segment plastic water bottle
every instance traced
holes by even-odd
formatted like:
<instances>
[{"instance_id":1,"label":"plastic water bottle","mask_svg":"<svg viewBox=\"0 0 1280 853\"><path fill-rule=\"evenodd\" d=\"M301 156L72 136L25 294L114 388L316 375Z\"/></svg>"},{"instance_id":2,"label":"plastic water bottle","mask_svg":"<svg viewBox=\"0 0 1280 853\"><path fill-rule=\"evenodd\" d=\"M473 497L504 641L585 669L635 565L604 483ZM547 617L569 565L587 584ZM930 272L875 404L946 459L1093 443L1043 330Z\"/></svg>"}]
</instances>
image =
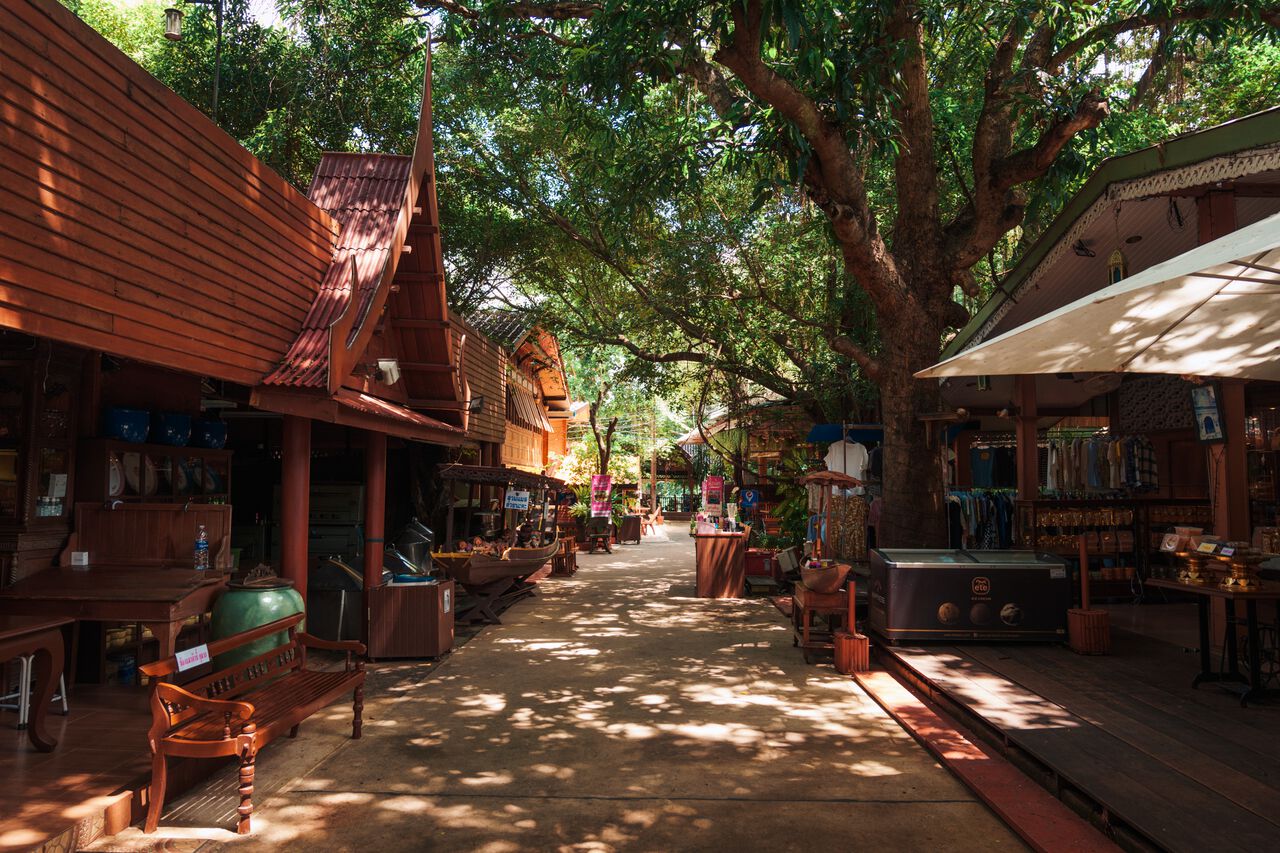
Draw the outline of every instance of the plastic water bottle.
<instances>
[{"instance_id":1,"label":"plastic water bottle","mask_svg":"<svg viewBox=\"0 0 1280 853\"><path fill-rule=\"evenodd\" d=\"M205 525L201 524L199 527L194 549L194 569L200 571L204 571L209 569L209 543L208 536Z\"/></svg>"}]
</instances>

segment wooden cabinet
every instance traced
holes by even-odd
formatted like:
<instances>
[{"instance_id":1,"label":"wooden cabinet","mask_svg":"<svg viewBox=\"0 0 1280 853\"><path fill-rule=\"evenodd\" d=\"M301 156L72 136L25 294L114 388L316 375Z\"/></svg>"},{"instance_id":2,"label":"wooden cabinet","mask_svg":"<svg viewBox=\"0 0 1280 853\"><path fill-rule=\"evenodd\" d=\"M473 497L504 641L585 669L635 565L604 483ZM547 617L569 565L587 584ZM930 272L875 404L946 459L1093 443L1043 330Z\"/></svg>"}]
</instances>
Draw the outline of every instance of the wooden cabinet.
<instances>
[{"instance_id":1,"label":"wooden cabinet","mask_svg":"<svg viewBox=\"0 0 1280 853\"><path fill-rule=\"evenodd\" d=\"M14 333L0 333L0 586L52 565L67 536L74 484L76 420L83 352Z\"/></svg>"},{"instance_id":2,"label":"wooden cabinet","mask_svg":"<svg viewBox=\"0 0 1280 853\"><path fill-rule=\"evenodd\" d=\"M133 443L112 439L90 439L80 447L77 500L164 503L168 502L225 503L229 501L232 451Z\"/></svg>"}]
</instances>

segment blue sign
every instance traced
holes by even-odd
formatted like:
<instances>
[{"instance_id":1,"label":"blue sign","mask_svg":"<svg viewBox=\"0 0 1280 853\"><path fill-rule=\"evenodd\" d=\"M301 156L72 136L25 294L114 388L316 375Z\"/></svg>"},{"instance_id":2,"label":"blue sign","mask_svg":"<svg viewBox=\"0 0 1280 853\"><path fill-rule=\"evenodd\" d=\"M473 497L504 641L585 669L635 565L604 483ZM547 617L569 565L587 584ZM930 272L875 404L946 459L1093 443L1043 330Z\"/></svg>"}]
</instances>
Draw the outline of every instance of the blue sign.
<instances>
[{"instance_id":1,"label":"blue sign","mask_svg":"<svg viewBox=\"0 0 1280 853\"><path fill-rule=\"evenodd\" d=\"M752 489L742 489L739 495L740 503L744 510L754 509L760 501L760 494L758 490Z\"/></svg>"}]
</instances>

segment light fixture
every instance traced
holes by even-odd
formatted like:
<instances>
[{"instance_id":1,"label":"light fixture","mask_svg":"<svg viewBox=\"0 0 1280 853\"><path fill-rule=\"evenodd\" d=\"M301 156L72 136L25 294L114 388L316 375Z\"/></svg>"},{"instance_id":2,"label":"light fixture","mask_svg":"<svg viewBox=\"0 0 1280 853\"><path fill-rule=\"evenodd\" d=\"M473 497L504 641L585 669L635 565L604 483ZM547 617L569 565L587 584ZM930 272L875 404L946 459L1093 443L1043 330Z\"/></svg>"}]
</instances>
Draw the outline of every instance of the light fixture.
<instances>
[{"instance_id":1,"label":"light fixture","mask_svg":"<svg viewBox=\"0 0 1280 853\"><path fill-rule=\"evenodd\" d=\"M165 38L174 41L179 41L182 37L182 21L185 14L178 8L170 7L165 10L165 30L164 34Z\"/></svg>"},{"instance_id":2,"label":"light fixture","mask_svg":"<svg viewBox=\"0 0 1280 853\"><path fill-rule=\"evenodd\" d=\"M1078 239L1072 247L1075 254L1082 257L1096 257L1096 252L1089 248L1082 239Z\"/></svg>"},{"instance_id":3,"label":"light fixture","mask_svg":"<svg viewBox=\"0 0 1280 853\"><path fill-rule=\"evenodd\" d=\"M223 41L224 0L182 0L182 2L209 6L214 14L216 34L211 106L211 118L216 124L218 120L218 108L221 60ZM182 40L182 20L185 14L176 6L165 9L165 38L174 41Z\"/></svg>"},{"instance_id":4,"label":"light fixture","mask_svg":"<svg viewBox=\"0 0 1280 853\"><path fill-rule=\"evenodd\" d=\"M989 375L980 375L977 379L977 387L979 391L988 391L991 387L991 379Z\"/></svg>"},{"instance_id":5,"label":"light fixture","mask_svg":"<svg viewBox=\"0 0 1280 853\"><path fill-rule=\"evenodd\" d=\"M483 395L478 395L470 399L467 405L467 411L473 414L481 412L483 409L485 399Z\"/></svg>"},{"instance_id":6,"label":"light fixture","mask_svg":"<svg viewBox=\"0 0 1280 853\"><path fill-rule=\"evenodd\" d=\"M1131 245L1135 244L1141 241L1144 238L1140 235L1131 235L1125 239L1125 243Z\"/></svg>"},{"instance_id":7,"label":"light fixture","mask_svg":"<svg viewBox=\"0 0 1280 853\"><path fill-rule=\"evenodd\" d=\"M389 385L393 385L400 379L401 374L397 359L378 359L375 373L375 377L384 384Z\"/></svg>"}]
</instances>

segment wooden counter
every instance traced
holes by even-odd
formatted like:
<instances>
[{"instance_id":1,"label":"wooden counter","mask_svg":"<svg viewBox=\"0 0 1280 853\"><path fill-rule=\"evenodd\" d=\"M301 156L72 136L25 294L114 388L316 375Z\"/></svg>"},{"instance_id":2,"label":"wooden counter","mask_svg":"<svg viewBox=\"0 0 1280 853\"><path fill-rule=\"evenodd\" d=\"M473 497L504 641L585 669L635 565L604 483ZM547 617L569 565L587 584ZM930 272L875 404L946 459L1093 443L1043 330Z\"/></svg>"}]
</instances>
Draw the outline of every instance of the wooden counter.
<instances>
[{"instance_id":1,"label":"wooden counter","mask_svg":"<svg viewBox=\"0 0 1280 853\"><path fill-rule=\"evenodd\" d=\"M0 614L65 618L80 620L119 622L140 622L150 629L159 643L161 658L172 656L182 624L188 617L209 612L215 597L224 589L225 578L218 571L90 566L74 568L64 567L47 569L0 591Z\"/></svg>"},{"instance_id":2,"label":"wooden counter","mask_svg":"<svg viewBox=\"0 0 1280 853\"><path fill-rule=\"evenodd\" d=\"M745 579L745 552L748 532L719 532L710 534L695 534L696 584L697 596L707 598L742 598Z\"/></svg>"}]
</instances>

